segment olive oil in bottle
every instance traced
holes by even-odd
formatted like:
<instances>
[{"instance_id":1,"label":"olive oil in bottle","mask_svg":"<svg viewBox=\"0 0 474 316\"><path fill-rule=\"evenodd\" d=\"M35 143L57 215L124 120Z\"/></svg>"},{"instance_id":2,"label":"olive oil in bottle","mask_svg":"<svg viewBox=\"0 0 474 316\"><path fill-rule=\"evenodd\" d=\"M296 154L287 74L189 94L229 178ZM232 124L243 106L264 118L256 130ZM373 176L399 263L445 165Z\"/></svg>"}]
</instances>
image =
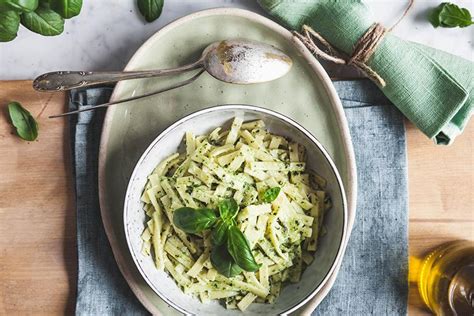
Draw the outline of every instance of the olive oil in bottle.
<instances>
[{"instance_id":1,"label":"olive oil in bottle","mask_svg":"<svg viewBox=\"0 0 474 316\"><path fill-rule=\"evenodd\" d=\"M462 240L444 244L436 249L423 259L418 276L418 286L421 297L427 306L437 315L474 315L474 242Z\"/></svg>"}]
</instances>

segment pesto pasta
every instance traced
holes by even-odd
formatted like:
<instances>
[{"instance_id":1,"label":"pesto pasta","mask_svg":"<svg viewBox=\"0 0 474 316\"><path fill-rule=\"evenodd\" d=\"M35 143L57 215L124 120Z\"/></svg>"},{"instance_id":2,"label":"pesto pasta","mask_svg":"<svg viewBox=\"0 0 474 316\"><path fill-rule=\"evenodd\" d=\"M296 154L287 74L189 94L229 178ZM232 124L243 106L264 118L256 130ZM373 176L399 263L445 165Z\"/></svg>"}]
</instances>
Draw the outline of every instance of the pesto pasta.
<instances>
[{"instance_id":1,"label":"pesto pasta","mask_svg":"<svg viewBox=\"0 0 474 316\"><path fill-rule=\"evenodd\" d=\"M203 302L211 300L222 300L227 308L244 310L252 303L273 303L277 298L284 282L299 282L303 271L314 259L314 253L318 247L318 238L323 230L324 213L331 208L331 200L325 191L326 180L306 168L304 146L268 132L262 120L244 122L236 116L228 130L218 127L209 134L197 136L189 132L185 133L185 152L172 154L160 163L149 176L142 197L147 218L146 226L142 234L142 255L152 256L157 269L166 271L186 294L196 295ZM226 267L232 276L226 277L212 259L214 250L220 247L226 231L225 223L232 226L233 232L238 228L236 240L248 245L248 252L257 265L255 270L242 269L235 263ZM193 234L187 233L173 219L173 214L182 208L190 215L194 215L192 209L201 209L203 214L210 217L210 221L200 223L202 230ZM212 213L226 199L232 199L238 206L238 211L230 220L220 219ZM212 231L205 228L214 223L216 228ZM230 255L234 256L236 246L232 245ZM243 234L244 240L237 238Z\"/></svg>"}]
</instances>

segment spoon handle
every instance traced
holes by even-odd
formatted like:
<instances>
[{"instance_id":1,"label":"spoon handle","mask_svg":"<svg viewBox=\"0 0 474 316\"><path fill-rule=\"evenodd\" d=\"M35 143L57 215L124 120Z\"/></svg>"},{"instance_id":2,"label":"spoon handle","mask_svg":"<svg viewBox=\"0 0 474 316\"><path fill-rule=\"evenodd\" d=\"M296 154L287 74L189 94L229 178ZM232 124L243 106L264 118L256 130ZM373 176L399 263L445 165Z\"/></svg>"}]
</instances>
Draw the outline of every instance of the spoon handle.
<instances>
[{"instance_id":1,"label":"spoon handle","mask_svg":"<svg viewBox=\"0 0 474 316\"><path fill-rule=\"evenodd\" d=\"M84 87L101 84L111 83L123 80L157 77L177 74L202 67L202 61L198 60L197 62L176 68L156 70L135 71L117 72L97 72L75 71L61 71L46 73L41 75L34 80L33 85L33 89L40 91L60 91L74 89L72 88Z\"/></svg>"},{"instance_id":2,"label":"spoon handle","mask_svg":"<svg viewBox=\"0 0 474 316\"><path fill-rule=\"evenodd\" d=\"M83 112L95 110L101 108L110 107L108 106L127 102L140 99L158 94L164 92L184 86L189 84L196 80L206 70L202 69L192 77L186 80L182 81L161 89L141 95L119 100L93 106L85 107L81 109L59 114L49 116L49 118L55 118L62 117Z\"/></svg>"}]
</instances>

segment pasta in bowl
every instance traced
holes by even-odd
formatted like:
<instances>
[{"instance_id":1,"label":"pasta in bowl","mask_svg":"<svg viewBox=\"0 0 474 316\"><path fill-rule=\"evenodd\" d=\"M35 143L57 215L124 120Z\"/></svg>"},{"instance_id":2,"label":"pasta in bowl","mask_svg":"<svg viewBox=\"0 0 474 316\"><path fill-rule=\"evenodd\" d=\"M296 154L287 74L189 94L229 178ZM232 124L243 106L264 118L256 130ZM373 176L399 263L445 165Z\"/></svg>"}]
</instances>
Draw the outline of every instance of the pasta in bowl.
<instances>
[{"instance_id":1,"label":"pasta in bowl","mask_svg":"<svg viewBox=\"0 0 474 316\"><path fill-rule=\"evenodd\" d=\"M124 217L127 240L137 266L147 282L163 299L180 311L189 314L234 314L244 310L248 313L284 313L293 311L312 297L324 283L342 252L340 246L345 234L345 199L340 179L332 161L314 137L294 122L275 112L251 106L232 105L210 108L195 113L174 124L160 135L145 152L133 173L127 192Z\"/></svg>"}]
</instances>

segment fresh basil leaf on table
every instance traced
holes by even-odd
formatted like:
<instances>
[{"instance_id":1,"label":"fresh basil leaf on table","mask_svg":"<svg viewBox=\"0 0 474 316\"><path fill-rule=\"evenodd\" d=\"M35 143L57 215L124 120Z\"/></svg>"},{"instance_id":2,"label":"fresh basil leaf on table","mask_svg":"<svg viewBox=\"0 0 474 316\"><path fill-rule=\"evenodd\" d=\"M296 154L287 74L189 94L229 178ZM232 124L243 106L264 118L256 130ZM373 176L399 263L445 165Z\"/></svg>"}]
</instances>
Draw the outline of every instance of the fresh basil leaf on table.
<instances>
[{"instance_id":1,"label":"fresh basil leaf on table","mask_svg":"<svg viewBox=\"0 0 474 316\"><path fill-rule=\"evenodd\" d=\"M428 18L431 23L434 27L446 27L450 28L457 27L465 27L469 26L473 24L472 18L470 12L465 8L461 8L454 4L444 2L430 12Z\"/></svg>"},{"instance_id":2,"label":"fresh basil leaf on table","mask_svg":"<svg viewBox=\"0 0 474 316\"><path fill-rule=\"evenodd\" d=\"M228 225L220 219L216 222L216 226L212 229L211 235L211 239L212 245L217 246L223 245L226 242L228 229Z\"/></svg>"},{"instance_id":3,"label":"fresh basil leaf on table","mask_svg":"<svg viewBox=\"0 0 474 316\"><path fill-rule=\"evenodd\" d=\"M0 12L0 42L7 42L13 40L17 35L20 23L20 18L17 12L11 11Z\"/></svg>"},{"instance_id":4,"label":"fresh basil leaf on table","mask_svg":"<svg viewBox=\"0 0 474 316\"><path fill-rule=\"evenodd\" d=\"M197 209L187 207L183 207L176 210L173 214L173 223L180 229L187 233L198 233L204 230L209 229L216 223L217 219L215 212L213 210L205 208Z\"/></svg>"},{"instance_id":5,"label":"fresh basil leaf on table","mask_svg":"<svg viewBox=\"0 0 474 316\"><path fill-rule=\"evenodd\" d=\"M251 251L250 246L244 234L235 226L231 226L228 231L227 238L227 248L230 254L235 261L242 269L246 271L253 272L257 271L261 267L257 263Z\"/></svg>"},{"instance_id":6,"label":"fresh basil leaf on table","mask_svg":"<svg viewBox=\"0 0 474 316\"><path fill-rule=\"evenodd\" d=\"M213 266L218 272L228 278L233 277L241 273L242 270L229 253L224 244L220 246L215 246L211 251L210 259Z\"/></svg>"},{"instance_id":7,"label":"fresh basil leaf on table","mask_svg":"<svg viewBox=\"0 0 474 316\"><path fill-rule=\"evenodd\" d=\"M161 15L164 3L164 0L137 0L138 9L143 16L147 22L152 22L157 19Z\"/></svg>"},{"instance_id":8,"label":"fresh basil leaf on table","mask_svg":"<svg viewBox=\"0 0 474 316\"><path fill-rule=\"evenodd\" d=\"M221 218L226 222L229 222L236 217L237 214L239 209L237 202L232 198L230 199L226 199L219 202L218 207Z\"/></svg>"},{"instance_id":9,"label":"fresh basil leaf on table","mask_svg":"<svg viewBox=\"0 0 474 316\"><path fill-rule=\"evenodd\" d=\"M31 12L37 9L38 5L38 0L0 0L0 11L14 10L21 13L22 12Z\"/></svg>"},{"instance_id":10,"label":"fresh basil leaf on table","mask_svg":"<svg viewBox=\"0 0 474 316\"><path fill-rule=\"evenodd\" d=\"M280 192L280 187L273 187L266 190L263 195L262 200L267 203L273 202L278 196Z\"/></svg>"},{"instance_id":11,"label":"fresh basil leaf on table","mask_svg":"<svg viewBox=\"0 0 474 316\"><path fill-rule=\"evenodd\" d=\"M50 0L49 3L51 9L52 9L59 14L65 19L69 19L75 16L79 15L82 7L82 0Z\"/></svg>"},{"instance_id":12,"label":"fresh basil leaf on table","mask_svg":"<svg viewBox=\"0 0 474 316\"><path fill-rule=\"evenodd\" d=\"M38 136L38 125L36 121L32 116L29 111L22 107L20 103L16 102L9 102L8 107L9 115L19 137L25 140L30 141L34 141Z\"/></svg>"},{"instance_id":13,"label":"fresh basil leaf on table","mask_svg":"<svg viewBox=\"0 0 474 316\"><path fill-rule=\"evenodd\" d=\"M24 26L30 30L39 34L47 36L51 36L58 35L62 33L64 29L64 19L56 12L52 10L47 8L39 7L36 11L22 14L21 18L21 22Z\"/></svg>"}]
</instances>

